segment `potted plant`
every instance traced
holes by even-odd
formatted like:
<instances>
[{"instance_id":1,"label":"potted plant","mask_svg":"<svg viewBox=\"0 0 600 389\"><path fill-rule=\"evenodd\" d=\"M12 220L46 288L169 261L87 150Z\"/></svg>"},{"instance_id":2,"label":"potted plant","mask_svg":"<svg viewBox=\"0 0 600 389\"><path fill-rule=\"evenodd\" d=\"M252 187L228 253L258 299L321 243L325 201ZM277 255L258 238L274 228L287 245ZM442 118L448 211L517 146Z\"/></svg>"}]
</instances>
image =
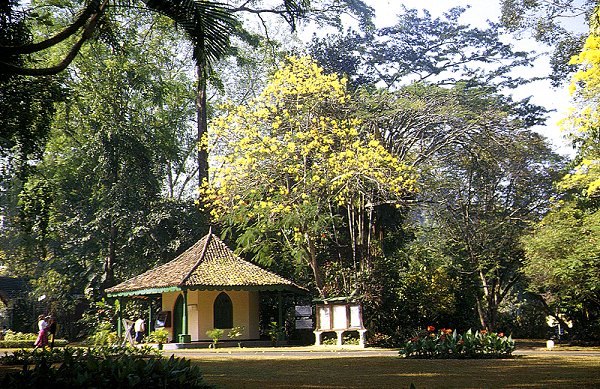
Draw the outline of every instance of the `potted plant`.
<instances>
[{"instance_id":1,"label":"potted plant","mask_svg":"<svg viewBox=\"0 0 600 389\"><path fill-rule=\"evenodd\" d=\"M163 344L168 342L168 331L164 328L160 328L150 333L148 340L151 343L156 343L158 344L158 348L159 350L163 348Z\"/></svg>"},{"instance_id":2,"label":"potted plant","mask_svg":"<svg viewBox=\"0 0 600 389\"><path fill-rule=\"evenodd\" d=\"M206 331L206 335L213 340L213 343L208 347L211 348L217 348L218 341L223 337L224 331L223 329L215 329L217 328Z\"/></svg>"},{"instance_id":3,"label":"potted plant","mask_svg":"<svg viewBox=\"0 0 600 389\"><path fill-rule=\"evenodd\" d=\"M236 326L232 328L231 328L227 334L228 338L233 339L231 340L241 337L241 336L246 328L243 326ZM238 342L238 347L242 348L241 347L241 342Z\"/></svg>"},{"instance_id":4,"label":"potted plant","mask_svg":"<svg viewBox=\"0 0 600 389\"><path fill-rule=\"evenodd\" d=\"M281 337L283 333L283 328L279 326L277 322L271 322L268 328L267 333L270 337L271 343L274 347L276 347L278 341Z\"/></svg>"}]
</instances>

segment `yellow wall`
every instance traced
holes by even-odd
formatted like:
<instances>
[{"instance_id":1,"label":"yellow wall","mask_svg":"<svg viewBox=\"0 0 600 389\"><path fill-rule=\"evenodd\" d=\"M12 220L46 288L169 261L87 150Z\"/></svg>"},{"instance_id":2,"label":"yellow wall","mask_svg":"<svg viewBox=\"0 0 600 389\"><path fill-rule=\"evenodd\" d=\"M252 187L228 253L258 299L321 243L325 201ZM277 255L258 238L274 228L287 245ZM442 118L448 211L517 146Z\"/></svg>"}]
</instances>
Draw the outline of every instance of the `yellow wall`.
<instances>
[{"instance_id":1,"label":"yellow wall","mask_svg":"<svg viewBox=\"0 0 600 389\"><path fill-rule=\"evenodd\" d=\"M199 330L199 322L198 299L198 292L188 292L187 301L188 304L187 309L188 328L188 332L191 336L192 340L199 340L198 328Z\"/></svg>"},{"instance_id":2,"label":"yellow wall","mask_svg":"<svg viewBox=\"0 0 600 389\"><path fill-rule=\"evenodd\" d=\"M213 307L214 301L221 291L189 291L187 296L188 300L188 328L192 341L205 340L211 340L206 336L206 331L214 328ZM246 291L225 291L231 299L233 307L233 326L244 326L242 336L238 340L259 339L259 293ZM180 293L174 292L162 294L162 310L169 311L173 314L175 301ZM169 339L172 339L172 328L168 328L170 334ZM223 340L228 339L226 329Z\"/></svg>"},{"instance_id":3,"label":"yellow wall","mask_svg":"<svg viewBox=\"0 0 600 389\"><path fill-rule=\"evenodd\" d=\"M180 293L172 292L167 293L162 293L162 311L170 311L171 319L171 327L166 328L169 332L169 341L173 343L173 325L174 321L173 314L175 302L177 297Z\"/></svg>"}]
</instances>

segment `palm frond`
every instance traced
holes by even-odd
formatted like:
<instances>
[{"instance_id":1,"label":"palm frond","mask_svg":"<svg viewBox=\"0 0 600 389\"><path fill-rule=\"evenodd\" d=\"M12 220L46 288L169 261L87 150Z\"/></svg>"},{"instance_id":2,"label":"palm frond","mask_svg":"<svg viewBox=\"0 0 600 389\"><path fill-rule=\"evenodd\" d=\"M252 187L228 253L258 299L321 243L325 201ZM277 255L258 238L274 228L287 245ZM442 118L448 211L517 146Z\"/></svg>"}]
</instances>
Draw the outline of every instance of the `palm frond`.
<instances>
[{"instance_id":1,"label":"palm frond","mask_svg":"<svg viewBox=\"0 0 600 389\"><path fill-rule=\"evenodd\" d=\"M194 58L197 62L209 65L222 58L227 54L230 46L230 37L233 33L238 22L228 5L216 2L204 0L142 0L149 8L170 18L187 33L194 45Z\"/></svg>"}]
</instances>

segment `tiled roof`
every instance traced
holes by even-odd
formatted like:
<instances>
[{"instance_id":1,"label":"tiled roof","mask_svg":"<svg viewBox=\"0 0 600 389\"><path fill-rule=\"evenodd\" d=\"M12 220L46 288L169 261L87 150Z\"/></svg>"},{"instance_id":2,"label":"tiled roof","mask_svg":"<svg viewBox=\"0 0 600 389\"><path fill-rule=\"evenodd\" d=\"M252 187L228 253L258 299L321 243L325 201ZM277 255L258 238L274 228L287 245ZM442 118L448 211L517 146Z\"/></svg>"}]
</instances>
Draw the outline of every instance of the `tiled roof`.
<instances>
[{"instance_id":1,"label":"tiled roof","mask_svg":"<svg viewBox=\"0 0 600 389\"><path fill-rule=\"evenodd\" d=\"M105 290L109 296L126 293L130 295L137 291L144 295L149 291L159 292L164 290L195 289L252 289L267 290L272 289L305 290L290 281L272 272L263 269L238 257L216 236L210 232L175 259L171 261Z\"/></svg>"}]
</instances>

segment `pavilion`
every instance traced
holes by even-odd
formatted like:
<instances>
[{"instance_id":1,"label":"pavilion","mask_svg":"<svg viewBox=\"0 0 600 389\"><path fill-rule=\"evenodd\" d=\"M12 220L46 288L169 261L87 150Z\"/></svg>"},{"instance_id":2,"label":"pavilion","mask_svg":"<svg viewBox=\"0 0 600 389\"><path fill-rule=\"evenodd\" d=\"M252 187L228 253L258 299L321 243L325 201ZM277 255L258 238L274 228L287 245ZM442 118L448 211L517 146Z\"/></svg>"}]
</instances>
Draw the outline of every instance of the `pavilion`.
<instances>
[{"instance_id":1,"label":"pavilion","mask_svg":"<svg viewBox=\"0 0 600 389\"><path fill-rule=\"evenodd\" d=\"M107 297L120 300L130 298L143 298L149 300L151 306L153 301L160 299L161 309L158 319L169 332L169 339L176 343L185 343L209 340L206 331L215 328L227 330L236 327L244 327L240 340L256 340L260 339L259 326L259 309L260 293L275 292L279 298L279 324L282 325L282 294L287 292L306 294L307 290L276 274L244 260L233 253L219 238L210 232L183 253L173 260L107 289ZM149 323L156 321L149 313ZM121 320L119 320L119 336L121 331Z\"/></svg>"}]
</instances>

